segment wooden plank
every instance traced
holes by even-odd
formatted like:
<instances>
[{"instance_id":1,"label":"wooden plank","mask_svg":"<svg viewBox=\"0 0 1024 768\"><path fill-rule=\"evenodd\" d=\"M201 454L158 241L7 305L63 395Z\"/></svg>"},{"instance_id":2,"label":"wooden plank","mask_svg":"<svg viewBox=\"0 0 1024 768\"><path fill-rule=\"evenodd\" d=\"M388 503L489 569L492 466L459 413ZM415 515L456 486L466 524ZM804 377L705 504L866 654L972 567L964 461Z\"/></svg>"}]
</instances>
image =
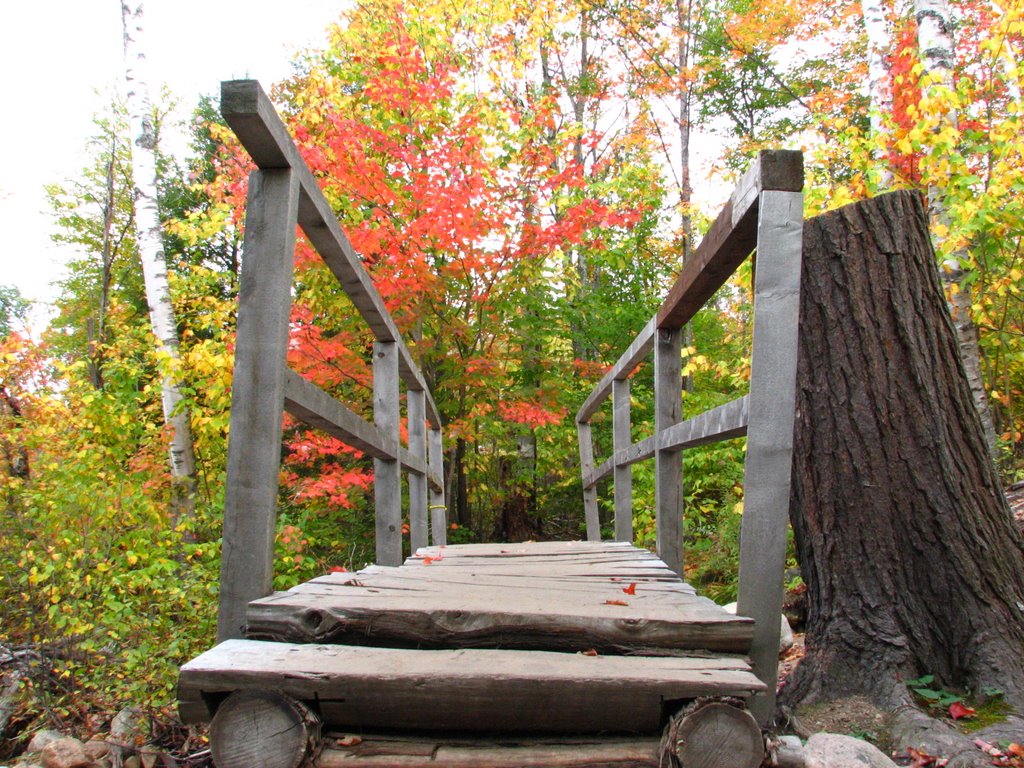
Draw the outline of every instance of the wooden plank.
<instances>
[{"instance_id":1,"label":"wooden plank","mask_svg":"<svg viewBox=\"0 0 1024 768\"><path fill-rule=\"evenodd\" d=\"M431 544L444 546L447 542L447 511L444 488L443 446L442 433L440 427L430 428L428 435L428 454L429 468L432 475L437 478L437 482L431 485L429 496L430 512Z\"/></svg>"},{"instance_id":2,"label":"wooden plank","mask_svg":"<svg viewBox=\"0 0 1024 768\"><path fill-rule=\"evenodd\" d=\"M374 467L376 559L379 564L389 566L401 565L402 560L401 504L402 500L400 465L398 461L374 458ZM373 365L374 420L377 429L398 441L399 421L400 415L398 365L398 352L396 342L374 342Z\"/></svg>"},{"instance_id":3,"label":"wooden plank","mask_svg":"<svg viewBox=\"0 0 1024 768\"><path fill-rule=\"evenodd\" d=\"M615 540L633 542L633 533L632 469L630 464L615 463L614 475ZM631 426L630 379L614 380L612 388L613 412L613 452L617 454L632 445Z\"/></svg>"},{"instance_id":4,"label":"wooden plank","mask_svg":"<svg viewBox=\"0 0 1024 768\"><path fill-rule=\"evenodd\" d=\"M802 152L782 150L766 150L761 152L753 165L748 171L682 271L656 316L657 328L681 328L690 320L753 251L757 236L759 194L765 190L780 190L797 193L803 187Z\"/></svg>"},{"instance_id":5,"label":"wooden plank","mask_svg":"<svg viewBox=\"0 0 1024 768\"><path fill-rule=\"evenodd\" d=\"M566 737L556 740L537 737L510 739L482 738L465 739L425 736L418 739L376 736L364 733L355 738L344 734L332 734L318 760L318 768L436 768L443 765L447 768L659 768L660 739L652 737L635 737L631 739Z\"/></svg>"},{"instance_id":6,"label":"wooden plank","mask_svg":"<svg viewBox=\"0 0 1024 768\"><path fill-rule=\"evenodd\" d=\"M187 700L212 700L230 691L270 689L301 701L314 701L326 725L333 727L471 731L486 730L598 733L654 733L660 728L664 703L711 695L746 697L764 687L748 670L736 668L735 658L719 665L717 659L629 657L500 650L465 650L441 651L292 644L229 640L181 667L178 696Z\"/></svg>"},{"instance_id":7,"label":"wooden plank","mask_svg":"<svg viewBox=\"0 0 1024 768\"><path fill-rule=\"evenodd\" d=\"M683 574L683 512L682 453L677 450L659 448L655 454L655 485L657 554L666 565L678 574ZM672 328L658 330L654 358L655 404L655 435L659 435L681 420L682 392L681 330Z\"/></svg>"},{"instance_id":8,"label":"wooden plank","mask_svg":"<svg viewBox=\"0 0 1024 768\"><path fill-rule=\"evenodd\" d=\"M579 445L581 473L584 480L583 492L584 496L584 509L586 528L587 541L600 541L601 537L598 502L596 484L587 484L586 479L593 471L593 450L592 431L589 423L577 422L578 441Z\"/></svg>"},{"instance_id":9,"label":"wooden plank","mask_svg":"<svg viewBox=\"0 0 1024 768\"><path fill-rule=\"evenodd\" d=\"M428 500L426 479L423 475L410 474L408 478L410 532L410 546L413 551L428 544ZM408 444L410 454L421 461L426 469L427 455L427 442L425 414L425 394L421 391L407 391L407 400Z\"/></svg>"},{"instance_id":10,"label":"wooden plank","mask_svg":"<svg viewBox=\"0 0 1024 768\"><path fill-rule=\"evenodd\" d=\"M747 395L704 412L692 418L669 427L659 435L659 448L666 450L691 448L709 443L743 436L747 434L748 410L749 405Z\"/></svg>"},{"instance_id":11,"label":"wooden plank","mask_svg":"<svg viewBox=\"0 0 1024 768\"><path fill-rule=\"evenodd\" d=\"M576 418L576 422L588 422L604 401L610 395L613 381L628 378L642 360L646 358L653 348L654 343L655 323L653 319L647 323L627 349L613 366L601 379L578 412Z\"/></svg>"},{"instance_id":12,"label":"wooden plank","mask_svg":"<svg viewBox=\"0 0 1024 768\"><path fill-rule=\"evenodd\" d=\"M744 485L745 491L741 536L738 613L755 618L757 626L752 656L757 674L764 682L776 680L791 478L795 410L799 304L802 248L802 195L798 192L766 192L762 193L754 303L754 324L747 447ZM752 703L752 712L763 725L774 711L774 684Z\"/></svg>"},{"instance_id":13,"label":"wooden plank","mask_svg":"<svg viewBox=\"0 0 1024 768\"><path fill-rule=\"evenodd\" d=\"M439 413L420 372L367 272L338 223L337 218L302 158L271 102L256 80L237 80L221 82L221 113L259 168L264 169L292 168L300 187L298 221L307 237L336 277L378 341L393 341L399 344L399 371L408 389L427 392L426 401L429 421L435 426L441 426Z\"/></svg>"},{"instance_id":14,"label":"wooden plank","mask_svg":"<svg viewBox=\"0 0 1024 768\"><path fill-rule=\"evenodd\" d=\"M374 426L321 389L293 371L287 369L284 374L285 383L284 406L288 412L308 425L324 431L372 457L394 461L398 456L399 445L393 437L383 434Z\"/></svg>"},{"instance_id":15,"label":"wooden plank","mask_svg":"<svg viewBox=\"0 0 1024 768\"><path fill-rule=\"evenodd\" d=\"M284 365L287 349L298 189L295 175L287 170L255 171L250 177L244 249L246 255L241 276L227 469L217 636L222 639L241 636L246 603L271 592L284 391Z\"/></svg>"}]
</instances>

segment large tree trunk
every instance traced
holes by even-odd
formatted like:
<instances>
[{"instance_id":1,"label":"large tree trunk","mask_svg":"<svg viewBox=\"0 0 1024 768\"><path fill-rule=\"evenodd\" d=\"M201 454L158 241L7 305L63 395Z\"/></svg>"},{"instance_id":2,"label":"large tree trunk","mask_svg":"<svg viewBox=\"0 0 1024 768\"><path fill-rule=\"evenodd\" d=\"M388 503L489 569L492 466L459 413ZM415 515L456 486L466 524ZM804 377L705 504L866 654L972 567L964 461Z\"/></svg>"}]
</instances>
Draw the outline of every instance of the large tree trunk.
<instances>
[{"instance_id":1,"label":"large tree trunk","mask_svg":"<svg viewBox=\"0 0 1024 768\"><path fill-rule=\"evenodd\" d=\"M943 687L981 692L987 687L1003 689L1011 703L1024 708L1024 544L1004 499L960 360L957 341L937 275L923 200L907 190L842 208L805 224L797 414L791 519L808 595L807 654L782 693L782 703L790 705L860 693L889 706L907 697L899 682L930 672Z\"/></svg>"},{"instance_id":2,"label":"large tree trunk","mask_svg":"<svg viewBox=\"0 0 1024 768\"><path fill-rule=\"evenodd\" d=\"M162 402L164 419L171 429L169 456L172 479L172 524L176 526L181 519L193 516L195 500L195 459L189 412L183 407L181 390L177 379L178 347L177 327L171 301L157 200L156 142L145 70L145 57L141 42L143 7L140 1L121 0L127 89L126 99L131 133L135 212L139 251L152 328L161 352L170 362L170 372L164 375L162 383Z\"/></svg>"}]
</instances>

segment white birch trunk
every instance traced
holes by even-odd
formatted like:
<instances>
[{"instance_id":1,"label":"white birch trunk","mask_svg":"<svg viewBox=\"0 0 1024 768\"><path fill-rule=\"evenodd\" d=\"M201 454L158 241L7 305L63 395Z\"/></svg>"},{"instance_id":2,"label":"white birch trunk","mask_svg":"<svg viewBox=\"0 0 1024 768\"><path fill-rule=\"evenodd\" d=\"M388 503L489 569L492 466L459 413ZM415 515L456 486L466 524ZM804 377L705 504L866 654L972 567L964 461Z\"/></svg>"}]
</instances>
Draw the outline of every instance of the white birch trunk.
<instances>
[{"instance_id":1,"label":"white birch trunk","mask_svg":"<svg viewBox=\"0 0 1024 768\"><path fill-rule=\"evenodd\" d=\"M162 379L162 404L165 423L171 427L170 461L174 497L172 515L174 524L194 510L195 465L192 435L188 410L181 406L182 397L176 375L179 357L177 331L169 287L157 198L155 141L143 40L143 6L141 0L122 0L121 6L124 29L124 49L127 90L126 100L131 138L135 218L138 245L152 329L157 339L159 351L169 359L168 373Z\"/></svg>"},{"instance_id":2,"label":"white birch trunk","mask_svg":"<svg viewBox=\"0 0 1024 768\"><path fill-rule=\"evenodd\" d=\"M892 112L892 93L890 79L890 71L887 58L891 50L892 36L884 0L862 0L861 6L867 41L868 86L870 109L870 128L872 137L877 141L885 132L885 117ZM880 150L876 148L874 152L875 162L880 165L879 186L883 190L892 185L892 173Z\"/></svg>"},{"instance_id":3,"label":"white birch trunk","mask_svg":"<svg viewBox=\"0 0 1024 768\"><path fill-rule=\"evenodd\" d=\"M952 316L957 332L963 366L968 379L990 452L994 457L996 446L995 429L981 368L981 356L978 332L972 316L972 290L964 284L963 266L969 255L965 251L955 253L939 272L948 290L955 284L955 288L949 291ZM918 28L918 44L925 77L929 78L931 90L950 90L954 88L953 72L954 54L950 8L947 0L916 0L914 5ZM941 190L931 186L928 191L929 208L933 220L948 225L948 214ZM943 117L956 127L958 116L952 110Z\"/></svg>"}]
</instances>

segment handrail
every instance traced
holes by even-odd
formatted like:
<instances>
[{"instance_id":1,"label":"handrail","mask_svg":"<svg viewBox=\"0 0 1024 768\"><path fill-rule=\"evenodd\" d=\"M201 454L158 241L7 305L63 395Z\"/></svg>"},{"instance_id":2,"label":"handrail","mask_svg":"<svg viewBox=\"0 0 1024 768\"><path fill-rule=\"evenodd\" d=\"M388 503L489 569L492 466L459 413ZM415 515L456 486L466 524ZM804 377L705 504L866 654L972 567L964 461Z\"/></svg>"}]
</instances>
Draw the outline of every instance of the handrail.
<instances>
[{"instance_id":1,"label":"handrail","mask_svg":"<svg viewBox=\"0 0 1024 768\"><path fill-rule=\"evenodd\" d=\"M240 287L225 504L218 629L219 640L241 636L248 602L271 593L273 574L273 552L283 411L373 457L375 470L376 550L378 565L402 564L401 471L409 475L410 542L413 550L427 545L431 534L434 545L446 543L441 417L424 379L380 295L273 106L256 80L222 82L221 113L259 169L250 174ZM374 419L371 423L286 366L296 224L326 264L374 335L373 367ZM400 439L400 381L406 384L408 447Z\"/></svg>"},{"instance_id":2,"label":"handrail","mask_svg":"<svg viewBox=\"0 0 1024 768\"><path fill-rule=\"evenodd\" d=\"M745 496L741 538L738 612L756 620L751 656L754 670L769 690L753 698L751 708L763 723L774 705L788 514L795 400L802 224L803 155L790 151L763 151L743 178L682 271L658 311L592 391L576 414L588 540L600 540L597 484L610 475L614 476L615 539L632 541L632 464L655 457L657 555L679 574L683 575L683 518L682 451L690 447L746 435ZM756 252L750 394L684 421L681 414L681 330L752 253ZM629 376L654 351L655 432L644 440L631 442ZM613 454L596 467L590 421L611 394L613 401Z\"/></svg>"}]
</instances>

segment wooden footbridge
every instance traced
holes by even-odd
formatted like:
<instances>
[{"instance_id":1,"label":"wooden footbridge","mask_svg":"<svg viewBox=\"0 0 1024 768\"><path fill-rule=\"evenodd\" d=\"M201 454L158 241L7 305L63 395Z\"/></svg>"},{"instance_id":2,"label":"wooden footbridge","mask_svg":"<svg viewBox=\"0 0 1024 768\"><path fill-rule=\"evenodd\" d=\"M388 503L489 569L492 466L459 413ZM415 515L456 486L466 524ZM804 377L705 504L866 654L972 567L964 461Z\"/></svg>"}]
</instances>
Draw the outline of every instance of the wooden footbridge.
<instances>
[{"instance_id":1,"label":"wooden footbridge","mask_svg":"<svg viewBox=\"0 0 1024 768\"><path fill-rule=\"evenodd\" d=\"M792 451L802 219L802 161L798 152L764 152L748 172L673 286L661 308L591 394L577 415L588 541L446 546L441 420L423 378L365 270L266 96L254 80L224 83L221 111L259 168L250 178L233 391L218 632L220 644L182 667L179 684L180 713L186 722L211 721L212 752L219 768L298 766L662 766L754 768L766 757L762 733L774 703ZM375 462L377 564L356 573L331 573L284 592L272 593L272 556L283 410L369 454ZM372 424L285 367L296 223L326 263L374 334L374 419ZM682 450L743 434L748 436L738 616L728 613L683 582ZM754 323L750 395L685 421L681 417L681 329L751 253L756 253ZM656 466L657 554L632 547L631 464L652 458ZM655 383L655 434L637 444L630 439L630 373L653 352ZM589 422L611 397L614 453L597 466ZM596 489L609 475L614 479L615 541L601 541ZM402 474L406 474L412 556L402 562ZM409 439L398 436L403 388Z\"/></svg>"}]
</instances>

